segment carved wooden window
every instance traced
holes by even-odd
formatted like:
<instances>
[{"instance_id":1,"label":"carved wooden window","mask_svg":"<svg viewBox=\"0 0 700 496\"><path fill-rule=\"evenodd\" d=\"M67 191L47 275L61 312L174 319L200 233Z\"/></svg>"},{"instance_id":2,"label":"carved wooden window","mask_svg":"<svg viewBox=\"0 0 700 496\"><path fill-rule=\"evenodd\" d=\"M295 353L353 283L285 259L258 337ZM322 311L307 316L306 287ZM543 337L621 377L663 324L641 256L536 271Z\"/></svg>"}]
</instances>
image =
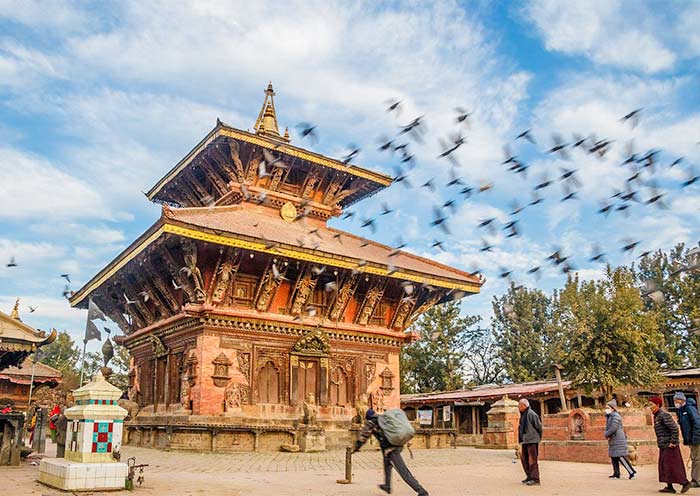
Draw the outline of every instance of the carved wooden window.
<instances>
[{"instance_id":1,"label":"carved wooden window","mask_svg":"<svg viewBox=\"0 0 700 496\"><path fill-rule=\"evenodd\" d=\"M258 389L257 387L258 395L257 401L260 403L271 403L275 404L279 403L279 388L280 380L279 373L272 362L268 361L261 369L258 375Z\"/></svg>"},{"instance_id":2,"label":"carved wooden window","mask_svg":"<svg viewBox=\"0 0 700 496\"><path fill-rule=\"evenodd\" d=\"M392 303L382 300L376 306L373 314L370 320L370 324L381 326L387 326L387 321L388 315L392 307Z\"/></svg>"},{"instance_id":3,"label":"carved wooden window","mask_svg":"<svg viewBox=\"0 0 700 496\"><path fill-rule=\"evenodd\" d=\"M324 284L319 283L315 289L308 303L309 306L313 306L317 309L319 314L324 314L329 304L331 292L325 291L324 288Z\"/></svg>"},{"instance_id":4,"label":"carved wooden window","mask_svg":"<svg viewBox=\"0 0 700 496\"><path fill-rule=\"evenodd\" d=\"M252 307L257 283L257 278L252 276L238 275L235 279L233 285L233 290L232 292L234 305Z\"/></svg>"}]
</instances>

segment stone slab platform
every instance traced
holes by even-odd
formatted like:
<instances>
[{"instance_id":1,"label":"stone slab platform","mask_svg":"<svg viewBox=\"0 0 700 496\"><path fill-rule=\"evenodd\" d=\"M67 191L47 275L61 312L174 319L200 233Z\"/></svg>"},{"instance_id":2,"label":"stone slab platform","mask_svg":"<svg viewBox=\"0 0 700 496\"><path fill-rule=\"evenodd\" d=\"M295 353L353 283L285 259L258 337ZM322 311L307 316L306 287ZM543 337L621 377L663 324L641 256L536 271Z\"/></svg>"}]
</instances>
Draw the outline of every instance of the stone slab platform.
<instances>
[{"instance_id":1,"label":"stone slab platform","mask_svg":"<svg viewBox=\"0 0 700 496\"><path fill-rule=\"evenodd\" d=\"M125 482L129 467L124 463L84 463L52 458L41 459L39 470L39 481L46 485L66 491L120 490L125 488Z\"/></svg>"}]
</instances>

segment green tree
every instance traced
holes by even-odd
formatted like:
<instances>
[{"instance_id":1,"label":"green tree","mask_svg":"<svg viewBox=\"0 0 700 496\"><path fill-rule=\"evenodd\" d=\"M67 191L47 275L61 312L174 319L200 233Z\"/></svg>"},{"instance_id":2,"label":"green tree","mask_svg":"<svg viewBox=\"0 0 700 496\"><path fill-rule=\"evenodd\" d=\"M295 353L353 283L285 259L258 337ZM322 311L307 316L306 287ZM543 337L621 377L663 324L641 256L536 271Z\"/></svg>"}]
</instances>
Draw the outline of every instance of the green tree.
<instances>
[{"instance_id":1,"label":"green tree","mask_svg":"<svg viewBox=\"0 0 700 496\"><path fill-rule=\"evenodd\" d=\"M551 298L538 289L516 288L512 283L506 294L500 297L494 297L492 304L494 315L492 319L492 330L498 350L498 355L503 365L507 378L515 382L522 382L545 379L552 376L552 366L557 360L560 341L556 328L552 324L552 313Z\"/></svg>"},{"instance_id":2,"label":"green tree","mask_svg":"<svg viewBox=\"0 0 700 496\"><path fill-rule=\"evenodd\" d=\"M498 383L503 377L505 370L502 362L499 356L499 349L495 339L490 329L481 327L478 327L470 332L465 360L467 365L467 376L470 384L478 385Z\"/></svg>"},{"instance_id":3,"label":"green tree","mask_svg":"<svg viewBox=\"0 0 700 496\"><path fill-rule=\"evenodd\" d=\"M626 267L608 268L603 280L579 282L578 277L569 277L564 288L556 297L554 304L555 323L563 340L563 348L567 351L559 356L566 376L575 386L590 392L597 390L610 400L614 389L623 386L644 386L653 384L659 380L659 367L654 351L661 340L656 317L652 311L646 309L632 270Z\"/></svg>"},{"instance_id":4,"label":"green tree","mask_svg":"<svg viewBox=\"0 0 700 496\"><path fill-rule=\"evenodd\" d=\"M58 333L56 340L52 343L41 348L39 352L39 361L56 369L62 373L62 389L69 390L78 388L81 351L67 332L63 331Z\"/></svg>"},{"instance_id":5,"label":"green tree","mask_svg":"<svg viewBox=\"0 0 700 496\"><path fill-rule=\"evenodd\" d=\"M432 308L422 315L411 329L419 335L419 339L403 348L401 354L401 393L412 393L452 390L462 388L465 383L464 364L472 334L470 328L480 321L480 317L470 316L460 317L460 306L458 302L449 302Z\"/></svg>"},{"instance_id":6,"label":"green tree","mask_svg":"<svg viewBox=\"0 0 700 496\"><path fill-rule=\"evenodd\" d=\"M681 243L667 253L659 251L645 257L640 261L636 271L637 280L640 287L647 296L645 303L646 308L655 311L659 328L663 338L656 352L657 361L663 366L670 368L695 367L700 366L700 337L697 333L700 329L700 267L698 264L699 258ZM683 268L692 270L678 270Z\"/></svg>"}]
</instances>

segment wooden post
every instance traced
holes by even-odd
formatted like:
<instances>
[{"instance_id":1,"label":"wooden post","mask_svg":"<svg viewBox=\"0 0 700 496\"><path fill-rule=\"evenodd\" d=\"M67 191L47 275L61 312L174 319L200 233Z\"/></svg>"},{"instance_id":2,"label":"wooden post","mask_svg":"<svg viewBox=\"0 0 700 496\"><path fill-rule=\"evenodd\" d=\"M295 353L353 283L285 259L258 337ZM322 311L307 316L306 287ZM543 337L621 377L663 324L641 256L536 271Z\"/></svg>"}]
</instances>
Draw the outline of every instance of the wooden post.
<instances>
[{"instance_id":1,"label":"wooden post","mask_svg":"<svg viewBox=\"0 0 700 496\"><path fill-rule=\"evenodd\" d=\"M337 480L337 484L352 484L352 461L353 447L346 447L345 466L345 478Z\"/></svg>"},{"instance_id":2,"label":"wooden post","mask_svg":"<svg viewBox=\"0 0 700 496\"><path fill-rule=\"evenodd\" d=\"M568 411L567 403L566 400L562 384L561 375L561 366L557 364L554 364L554 368L555 374L557 381L562 411L564 412Z\"/></svg>"}]
</instances>

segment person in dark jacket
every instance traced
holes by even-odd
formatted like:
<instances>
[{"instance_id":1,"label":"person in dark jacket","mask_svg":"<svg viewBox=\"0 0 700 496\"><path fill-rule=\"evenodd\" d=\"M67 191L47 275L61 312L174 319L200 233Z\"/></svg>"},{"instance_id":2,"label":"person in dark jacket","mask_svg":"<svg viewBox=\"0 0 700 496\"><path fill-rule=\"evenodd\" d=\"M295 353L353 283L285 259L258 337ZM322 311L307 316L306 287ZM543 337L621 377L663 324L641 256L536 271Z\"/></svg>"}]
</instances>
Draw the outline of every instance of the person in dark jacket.
<instances>
[{"instance_id":1,"label":"person in dark jacket","mask_svg":"<svg viewBox=\"0 0 700 496\"><path fill-rule=\"evenodd\" d=\"M617 401L614 399L606 404L605 412L606 416L606 427L604 435L608 442L608 451L613 467L613 473L610 478L620 479L620 463L625 468L629 475L629 479L633 479L637 473L632 467L628 457L628 446L621 415L618 411Z\"/></svg>"},{"instance_id":2,"label":"person in dark jacket","mask_svg":"<svg viewBox=\"0 0 700 496\"><path fill-rule=\"evenodd\" d=\"M429 496L429 494L415 478L406 465L401 454L403 447L391 445L382 431L378 421L378 416L373 409L368 409L365 416L366 420L359 438L355 443L353 452L357 452L367 441L373 434L379 443L383 456L385 483L378 486L385 492L391 495L391 472L393 466L405 482L420 496Z\"/></svg>"},{"instance_id":3,"label":"person in dark jacket","mask_svg":"<svg viewBox=\"0 0 700 496\"><path fill-rule=\"evenodd\" d=\"M540 418L531 408L527 399L520 399L518 406L521 415L519 423L519 443L521 443L521 461L526 477L522 482L527 485L540 485L540 478L538 462L538 452L543 430Z\"/></svg>"},{"instance_id":4,"label":"person in dark jacket","mask_svg":"<svg viewBox=\"0 0 700 496\"><path fill-rule=\"evenodd\" d=\"M676 491L673 487L674 483L682 485L681 493L685 493L690 489L691 485L687 478L681 452L678 445L679 441L679 431L678 427L670 414L662 409L663 403L663 399L658 396L650 398L650 408L654 416L654 428L657 439L657 445L659 449L659 459L658 463L659 481L667 484L667 486L659 491L665 493L675 493Z\"/></svg>"},{"instance_id":5,"label":"person in dark jacket","mask_svg":"<svg viewBox=\"0 0 700 496\"><path fill-rule=\"evenodd\" d=\"M681 392L676 392L674 396L674 403L677 410L678 420L683 439L684 444L689 446L692 463L691 474L691 487L700 487L700 416L698 412L696 401L692 398L686 399L685 394Z\"/></svg>"}]
</instances>

